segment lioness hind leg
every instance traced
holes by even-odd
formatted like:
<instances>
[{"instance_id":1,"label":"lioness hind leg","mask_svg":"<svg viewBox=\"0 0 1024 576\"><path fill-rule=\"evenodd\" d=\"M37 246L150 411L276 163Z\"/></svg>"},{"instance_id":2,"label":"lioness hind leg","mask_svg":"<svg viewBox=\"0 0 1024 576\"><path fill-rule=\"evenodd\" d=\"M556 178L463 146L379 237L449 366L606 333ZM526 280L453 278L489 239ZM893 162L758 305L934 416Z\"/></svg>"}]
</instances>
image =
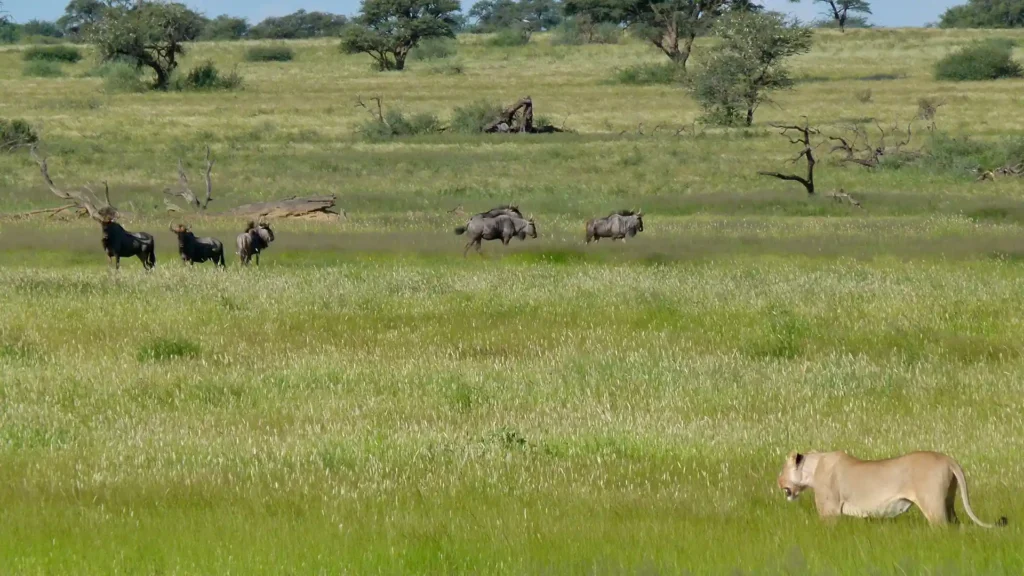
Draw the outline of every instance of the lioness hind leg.
<instances>
[{"instance_id":1,"label":"lioness hind leg","mask_svg":"<svg viewBox=\"0 0 1024 576\"><path fill-rule=\"evenodd\" d=\"M948 524L951 520L949 512L950 501L947 495L941 499L919 499L914 502L922 512L929 523L933 525L939 526Z\"/></svg>"},{"instance_id":2,"label":"lioness hind leg","mask_svg":"<svg viewBox=\"0 0 1024 576\"><path fill-rule=\"evenodd\" d=\"M955 481L950 483L945 500L945 508L947 521L954 524L958 524L959 520L956 515L955 506L957 488L957 484Z\"/></svg>"}]
</instances>

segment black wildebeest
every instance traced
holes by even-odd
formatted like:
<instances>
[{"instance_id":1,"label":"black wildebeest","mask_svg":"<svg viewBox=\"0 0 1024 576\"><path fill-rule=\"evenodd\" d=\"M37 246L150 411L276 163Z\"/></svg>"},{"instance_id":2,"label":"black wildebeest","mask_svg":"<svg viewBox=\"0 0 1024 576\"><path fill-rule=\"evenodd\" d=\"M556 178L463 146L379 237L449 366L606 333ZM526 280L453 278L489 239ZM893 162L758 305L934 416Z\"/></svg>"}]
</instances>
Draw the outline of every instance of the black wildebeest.
<instances>
[{"instance_id":1,"label":"black wildebeest","mask_svg":"<svg viewBox=\"0 0 1024 576\"><path fill-rule=\"evenodd\" d=\"M179 254L183 262L190 264L197 263L202 263L208 260L212 260L215 266L225 267L225 260L222 242L212 237L196 237L189 226L180 224L170 226L170 230L177 235Z\"/></svg>"},{"instance_id":2,"label":"black wildebeest","mask_svg":"<svg viewBox=\"0 0 1024 576\"><path fill-rule=\"evenodd\" d=\"M524 218L517 205L502 205L485 212L480 213L473 215L473 217L494 218L504 215L520 218Z\"/></svg>"},{"instance_id":3,"label":"black wildebeest","mask_svg":"<svg viewBox=\"0 0 1024 576\"><path fill-rule=\"evenodd\" d=\"M598 241L602 238L610 238L614 240L624 240L628 237L632 238L639 232L644 230L642 215L642 211L621 210L603 218L595 218L588 221L586 227L586 243L588 244L592 241Z\"/></svg>"},{"instance_id":4,"label":"black wildebeest","mask_svg":"<svg viewBox=\"0 0 1024 576\"><path fill-rule=\"evenodd\" d=\"M155 266L155 243L154 238L151 234L144 232L128 232L108 214L100 221L102 229L102 245L108 257L108 262L112 260L116 269L119 269L120 258L125 257L137 256L142 262L145 269L149 270Z\"/></svg>"},{"instance_id":5,"label":"black wildebeest","mask_svg":"<svg viewBox=\"0 0 1024 576\"><path fill-rule=\"evenodd\" d=\"M274 241L275 237L273 232L269 224L261 222L258 224L249 220L245 232L239 235L236 240L237 252L243 265L248 265L254 256L258 267L259 264L259 254L269 247L270 243Z\"/></svg>"},{"instance_id":6,"label":"black wildebeest","mask_svg":"<svg viewBox=\"0 0 1024 576\"><path fill-rule=\"evenodd\" d=\"M492 218L478 216L473 217L465 226L460 226L455 228L456 235L468 234L469 240L464 250L464 258L470 248L475 245L477 252L481 251L482 240L493 240L500 239L505 246L514 237L518 237L524 241L527 235L533 238L537 238L536 227L532 217L528 219L507 215L502 215Z\"/></svg>"}]
</instances>

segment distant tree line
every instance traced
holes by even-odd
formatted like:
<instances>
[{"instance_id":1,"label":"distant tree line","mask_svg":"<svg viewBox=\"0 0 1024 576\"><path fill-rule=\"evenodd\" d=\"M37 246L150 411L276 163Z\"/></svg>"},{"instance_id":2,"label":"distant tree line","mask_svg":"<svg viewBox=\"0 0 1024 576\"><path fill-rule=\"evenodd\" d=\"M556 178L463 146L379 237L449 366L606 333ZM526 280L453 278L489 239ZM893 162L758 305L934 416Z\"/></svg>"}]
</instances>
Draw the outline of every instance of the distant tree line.
<instances>
[{"instance_id":1,"label":"distant tree line","mask_svg":"<svg viewBox=\"0 0 1024 576\"><path fill-rule=\"evenodd\" d=\"M345 16L323 12L299 10L286 16L269 17L254 25L250 24L247 19L223 14L211 19L182 5L193 25L189 28L195 31L195 37L187 40L291 39L338 37L350 20ZM15 23L6 18L0 20L0 42L11 43L24 39L61 39L67 41L86 41L89 29L100 21L110 8L128 9L135 4L126 0L70 0L63 15L55 21L32 20L21 24Z\"/></svg>"},{"instance_id":2,"label":"distant tree line","mask_svg":"<svg viewBox=\"0 0 1024 576\"><path fill-rule=\"evenodd\" d=\"M949 8L941 17L939 26L945 28L1019 28L1024 27L1024 0L970 0L965 4Z\"/></svg>"}]
</instances>

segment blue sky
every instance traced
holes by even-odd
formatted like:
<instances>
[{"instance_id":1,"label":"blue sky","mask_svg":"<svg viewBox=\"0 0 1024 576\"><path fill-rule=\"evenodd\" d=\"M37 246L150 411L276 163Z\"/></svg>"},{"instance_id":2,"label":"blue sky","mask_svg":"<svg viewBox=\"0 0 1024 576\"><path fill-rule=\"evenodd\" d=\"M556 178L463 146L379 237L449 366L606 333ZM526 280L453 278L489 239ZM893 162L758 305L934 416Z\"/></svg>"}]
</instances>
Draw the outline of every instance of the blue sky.
<instances>
[{"instance_id":1,"label":"blue sky","mask_svg":"<svg viewBox=\"0 0 1024 576\"><path fill-rule=\"evenodd\" d=\"M318 10L346 14L358 12L359 0L251 0L184 0L187 4L209 16L215 16L223 13L244 16L254 23L268 16L280 16L299 9ZM874 16L870 19L877 25L897 27L918 26L937 21L940 14L948 7L967 2L965 0L872 0ZM4 0L5 8L16 21L23 22L32 19L54 20L62 14L68 0ZM768 8L790 13L804 20L813 20L821 13L820 6L813 4L811 0L804 0L799 4L792 4L785 0L762 0ZM468 8L475 0L462 0L464 8Z\"/></svg>"}]
</instances>

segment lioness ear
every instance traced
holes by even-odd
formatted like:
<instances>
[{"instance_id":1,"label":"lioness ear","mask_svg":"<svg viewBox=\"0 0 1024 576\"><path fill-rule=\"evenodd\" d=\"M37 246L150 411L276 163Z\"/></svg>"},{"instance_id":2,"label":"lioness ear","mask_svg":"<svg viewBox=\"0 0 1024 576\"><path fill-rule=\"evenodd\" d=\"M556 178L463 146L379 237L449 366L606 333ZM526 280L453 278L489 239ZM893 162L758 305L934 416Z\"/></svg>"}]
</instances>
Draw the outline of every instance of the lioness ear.
<instances>
[{"instance_id":1,"label":"lioness ear","mask_svg":"<svg viewBox=\"0 0 1024 576\"><path fill-rule=\"evenodd\" d=\"M804 455L799 453L797 453L794 458L796 467L800 467L801 466L804 460Z\"/></svg>"}]
</instances>

